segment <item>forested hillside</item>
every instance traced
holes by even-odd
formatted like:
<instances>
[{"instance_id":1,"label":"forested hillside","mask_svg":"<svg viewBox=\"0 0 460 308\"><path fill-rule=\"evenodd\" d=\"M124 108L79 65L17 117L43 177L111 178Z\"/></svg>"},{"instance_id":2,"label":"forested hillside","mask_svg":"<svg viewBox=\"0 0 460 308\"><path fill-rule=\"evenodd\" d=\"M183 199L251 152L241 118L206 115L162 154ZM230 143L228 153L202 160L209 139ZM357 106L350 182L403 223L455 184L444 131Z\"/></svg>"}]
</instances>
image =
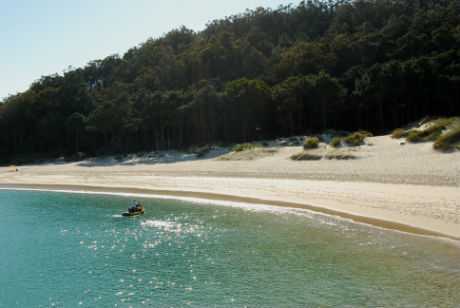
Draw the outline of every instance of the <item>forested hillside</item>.
<instances>
[{"instance_id":1,"label":"forested hillside","mask_svg":"<svg viewBox=\"0 0 460 308\"><path fill-rule=\"evenodd\" d=\"M59 75L44 76L32 84L27 91L7 98L0 104L0 162L7 162L20 157L70 155L77 152L84 152L91 155L165 149L179 149L211 142L238 142L299 134L315 133L326 129L347 130L365 129L379 134L425 116L451 116L460 114L460 2L456 0L359 0L334 2L307 1L274 10L260 8L209 23L203 31L196 33L184 27L173 30L158 39L151 39L127 51L123 56L113 55Z\"/></svg>"}]
</instances>

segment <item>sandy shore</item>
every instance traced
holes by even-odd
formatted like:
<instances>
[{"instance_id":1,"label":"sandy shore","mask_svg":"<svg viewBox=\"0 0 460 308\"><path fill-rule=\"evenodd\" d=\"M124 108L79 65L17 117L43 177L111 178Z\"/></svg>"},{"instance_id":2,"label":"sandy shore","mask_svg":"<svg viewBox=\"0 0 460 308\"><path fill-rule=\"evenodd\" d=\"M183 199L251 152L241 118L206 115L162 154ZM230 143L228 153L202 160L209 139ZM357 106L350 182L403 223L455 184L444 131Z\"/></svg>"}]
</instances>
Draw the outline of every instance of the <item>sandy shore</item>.
<instances>
[{"instance_id":1,"label":"sandy shore","mask_svg":"<svg viewBox=\"0 0 460 308\"><path fill-rule=\"evenodd\" d=\"M226 149L212 150L205 158L197 159L195 155L176 152L158 153L154 156L149 153L140 156L132 156L119 160L112 158L69 163L53 163L19 166L17 172L11 167L0 167L0 187L52 187L56 189L86 189L134 192L190 196L211 199L223 199L246 202L302 207L384 227L422 234L443 236L460 239L460 152L442 153L432 150L432 143L404 144L402 140L392 139L388 136L366 138L366 144L356 148L340 149L352 154L357 159L349 160L338 160L292 161L289 156L303 150L300 146L277 147L235 154ZM314 152L322 156L337 150L324 146Z\"/></svg>"}]
</instances>

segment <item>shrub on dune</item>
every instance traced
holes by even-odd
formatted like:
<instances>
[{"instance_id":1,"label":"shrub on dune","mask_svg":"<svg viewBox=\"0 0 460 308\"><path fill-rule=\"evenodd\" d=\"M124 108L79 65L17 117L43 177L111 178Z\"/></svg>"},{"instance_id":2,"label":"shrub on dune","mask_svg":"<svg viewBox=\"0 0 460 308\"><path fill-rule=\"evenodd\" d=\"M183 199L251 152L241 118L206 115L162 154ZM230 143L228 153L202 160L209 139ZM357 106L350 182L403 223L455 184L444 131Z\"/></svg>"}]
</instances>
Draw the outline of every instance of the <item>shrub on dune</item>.
<instances>
[{"instance_id":1,"label":"shrub on dune","mask_svg":"<svg viewBox=\"0 0 460 308\"><path fill-rule=\"evenodd\" d=\"M364 130L360 130L357 132L365 136L366 137L373 137L373 134L371 132Z\"/></svg>"},{"instance_id":2,"label":"shrub on dune","mask_svg":"<svg viewBox=\"0 0 460 308\"><path fill-rule=\"evenodd\" d=\"M443 129L442 127L434 127L423 130L417 131L410 131L408 135L407 136L406 140L413 143L417 142L428 141L433 141L437 139L441 134Z\"/></svg>"},{"instance_id":3,"label":"shrub on dune","mask_svg":"<svg viewBox=\"0 0 460 308\"><path fill-rule=\"evenodd\" d=\"M303 145L303 148L307 150L307 149L311 149L318 148L319 142L319 138L317 137L307 138Z\"/></svg>"},{"instance_id":4,"label":"shrub on dune","mask_svg":"<svg viewBox=\"0 0 460 308\"><path fill-rule=\"evenodd\" d=\"M450 128L459 126L458 118L441 118L434 121L430 124L423 130L412 130L405 133L407 141L414 143L416 142L435 141L440 138L444 131Z\"/></svg>"},{"instance_id":5,"label":"shrub on dune","mask_svg":"<svg viewBox=\"0 0 460 308\"><path fill-rule=\"evenodd\" d=\"M334 138L330 143L331 146L335 148L341 145L342 139L343 138Z\"/></svg>"},{"instance_id":6,"label":"shrub on dune","mask_svg":"<svg viewBox=\"0 0 460 308\"><path fill-rule=\"evenodd\" d=\"M446 151L450 149L456 144L457 144L457 148L459 147L458 144L460 141L460 127L458 127L443 135L439 138L436 141L433 145L433 148L437 150Z\"/></svg>"},{"instance_id":7,"label":"shrub on dune","mask_svg":"<svg viewBox=\"0 0 460 308\"><path fill-rule=\"evenodd\" d=\"M236 146L231 150L234 152L239 152L255 148L256 146L256 145L248 143L244 143Z\"/></svg>"},{"instance_id":8,"label":"shrub on dune","mask_svg":"<svg viewBox=\"0 0 460 308\"><path fill-rule=\"evenodd\" d=\"M351 134L343 139L343 142L348 145L351 146L358 146L362 144L363 144L365 137L367 136L366 133L360 132L356 132L352 134Z\"/></svg>"},{"instance_id":9,"label":"shrub on dune","mask_svg":"<svg viewBox=\"0 0 460 308\"><path fill-rule=\"evenodd\" d=\"M398 129L395 129L391 135L391 138L400 138L405 136L405 132L404 129L400 128L396 128Z\"/></svg>"},{"instance_id":10,"label":"shrub on dune","mask_svg":"<svg viewBox=\"0 0 460 308\"><path fill-rule=\"evenodd\" d=\"M417 130L410 130L406 132L405 131L404 136L405 136L407 141L410 142L419 142L423 139Z\"/></svg>"}]
</instances>

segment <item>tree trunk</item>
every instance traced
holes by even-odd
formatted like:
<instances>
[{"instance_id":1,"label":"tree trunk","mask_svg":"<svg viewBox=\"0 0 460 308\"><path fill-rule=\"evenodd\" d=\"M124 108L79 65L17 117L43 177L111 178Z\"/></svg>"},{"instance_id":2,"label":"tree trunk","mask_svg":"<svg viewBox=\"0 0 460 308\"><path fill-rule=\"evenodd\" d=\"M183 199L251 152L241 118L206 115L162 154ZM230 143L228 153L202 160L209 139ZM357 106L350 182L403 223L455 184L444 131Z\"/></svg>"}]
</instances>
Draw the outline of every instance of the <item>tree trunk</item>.
<instances>
[{"instance_id":1,"label":"tree trunk","mask_svg":"<svg viewBox=\"0 0 460 308\"><path fill-rule=\"evenodd\" d=\"M76 151L78 154L79 150L79 134L77 130L76 135Z\"/></svg>"},{"instance_id":2,"label":"tree trunk","mask_svg":"<svg viewBox=\"0 0 460 308\"><path fill-rule=\"evenodd\" d=\"M158 144L159 142L159 138L158 133L155 134L156 138L156 152L160 151L159 150L159 146Z\"/></svg>"}]
</instances>

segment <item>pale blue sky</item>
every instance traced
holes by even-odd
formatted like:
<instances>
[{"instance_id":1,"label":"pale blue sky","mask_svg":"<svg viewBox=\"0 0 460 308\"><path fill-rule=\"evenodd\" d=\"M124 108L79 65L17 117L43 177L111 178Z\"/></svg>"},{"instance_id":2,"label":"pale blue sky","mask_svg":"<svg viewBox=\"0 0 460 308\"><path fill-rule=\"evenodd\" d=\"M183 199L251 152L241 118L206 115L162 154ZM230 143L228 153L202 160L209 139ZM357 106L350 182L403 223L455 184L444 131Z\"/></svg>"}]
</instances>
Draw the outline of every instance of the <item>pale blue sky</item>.
<instances>
[{"instance_id":1,"label":"pale blue sky","mask_svg":"<svg viewBox=\"0 0 460 308\"><path fill-rule=\"evenodd\" d=\"M82 67L92 60L100 59L116 53L121 55L130 48L139 45L150 37L157 38L173 29L183 25L196 31L204 30L206 22L243 12L248 8L265 7L276 9L279 5L298 4L300 0L191 0L71 0L0 0L0 102L5 96L26 90L32 82L44 75L56 73L62 74L63 70L70 66Z\"/></svg>"}]
</instances>

